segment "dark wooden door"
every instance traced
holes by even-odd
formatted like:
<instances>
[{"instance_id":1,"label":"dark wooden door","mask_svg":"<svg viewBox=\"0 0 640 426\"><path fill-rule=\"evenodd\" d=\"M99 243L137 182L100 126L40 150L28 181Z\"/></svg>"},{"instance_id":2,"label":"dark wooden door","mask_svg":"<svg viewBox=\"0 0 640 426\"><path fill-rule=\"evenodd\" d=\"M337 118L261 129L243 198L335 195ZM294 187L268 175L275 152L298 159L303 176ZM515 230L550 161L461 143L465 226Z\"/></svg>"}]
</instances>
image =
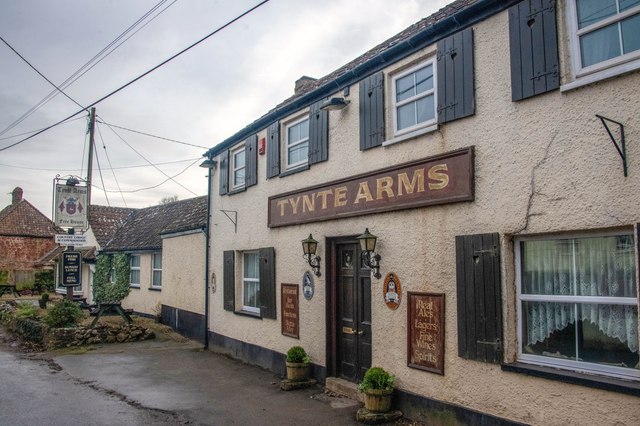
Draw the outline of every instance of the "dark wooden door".
<instances>
[{"instance_id":1,"label":"dark wooden door","mask_svg":"<svg viewBox=\"0 0 640 426\"><path fill-rule=\"evenodd\" d=\"M371 288L370 269L362 267L360 260L359 246L356 242L336 245L336 273L337 319L336 323L337 351L336 367L338 376L353 382L357 382L361 380L365 372L371 365L372 342L371 329Z\"/></svg>"}]
</instances>

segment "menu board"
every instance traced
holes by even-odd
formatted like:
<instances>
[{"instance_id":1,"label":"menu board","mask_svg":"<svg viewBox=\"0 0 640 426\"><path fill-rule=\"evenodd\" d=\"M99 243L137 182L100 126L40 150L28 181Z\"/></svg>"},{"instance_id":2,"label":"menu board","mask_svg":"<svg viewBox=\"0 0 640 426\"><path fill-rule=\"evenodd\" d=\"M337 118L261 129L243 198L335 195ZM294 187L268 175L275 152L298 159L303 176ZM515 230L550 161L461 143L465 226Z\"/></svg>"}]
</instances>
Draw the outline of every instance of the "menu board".
<instances>
[{"instance_id":1,"label":"menu board","mask_svg":"<svg viewBox=\"0 0 640 426\"><path fill-rule=\"evenodd\" d=\"M408 292L408 325L407 348L408 366L444 375L444 317L445 313L444 294L420 293Z\"/></svg>"},{"instance_id":2,"label":"menu board","mask_svg":"<svg viewBox=\"0 0 640 426\"><path fill-rule=\"evenodd\" d=\"M283 335L299 339L299 307L298 296L299 286L296 284L283 284L281 286L281 309L282 313L281 317L282 319L281 332Z\"/></svg>"}]
</instances>

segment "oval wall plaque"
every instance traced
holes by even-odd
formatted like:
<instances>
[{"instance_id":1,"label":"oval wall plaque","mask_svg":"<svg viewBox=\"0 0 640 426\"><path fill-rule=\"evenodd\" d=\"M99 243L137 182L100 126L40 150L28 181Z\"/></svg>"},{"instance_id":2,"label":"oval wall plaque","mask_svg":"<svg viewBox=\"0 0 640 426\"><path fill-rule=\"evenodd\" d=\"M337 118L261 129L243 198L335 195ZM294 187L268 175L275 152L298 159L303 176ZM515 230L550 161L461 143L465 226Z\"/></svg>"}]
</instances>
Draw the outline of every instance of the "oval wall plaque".
<instances>
[{"instance_id":1,"label":"oval wall plaque","mask_svg":"<svg viewBox=\"0 0 640 426\"><path fill-rule=\"evenodd\" d=\"M383 289L383 294L384 300L388 308L393 310L397 309L400 303L401 299L401 286L400 281L398 277L395 273L391 272L386 275L384 282Z\"/></svg>"},{"instance_id":2,"label":"oval wall plaque","mask_svg":"<svg viewBox=\"0 0 640 426\"><path fill-rule=\"evenodd\" d=\"M303 276L303 280L302 285L304 298L307 300L311 300L314 294L314 285L313 278L312 274L308 271L307 270Z\"/></svg>"}]
</instances>

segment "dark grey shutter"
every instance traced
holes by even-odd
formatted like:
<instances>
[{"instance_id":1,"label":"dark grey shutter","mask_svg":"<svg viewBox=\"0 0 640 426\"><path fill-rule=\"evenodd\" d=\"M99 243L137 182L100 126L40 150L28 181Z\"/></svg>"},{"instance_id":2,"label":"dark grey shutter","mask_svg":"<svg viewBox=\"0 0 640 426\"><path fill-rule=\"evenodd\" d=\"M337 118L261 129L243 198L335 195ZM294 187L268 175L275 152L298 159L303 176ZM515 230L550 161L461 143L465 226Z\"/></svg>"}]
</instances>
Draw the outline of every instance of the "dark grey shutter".
<instances>
[{"instance_id":1,"label":"dark grey shutter","mask_svg":"<svg viewBox=\"0 0 640 426\"><path fill-rule=\"evenodd\" d=\"M456 236L457 307L458 323L458 355L463 358L498 364L502 362L502 314L501 291L500 250L498 234Z\"/></svg>"},{"instance_id":2,"label":"dark grey shutter","mask_svg":"<svg viewBox=\"0 0 640 426\"><path fill-rule=\"evenodd\" d=\"M280 122L275 122L269 126L267 138L267 168L266 175L267 179L280 175Z\"/></svg>"},{"instance_id":3,"label":"dark grey shutter","mask_svg":"<svg viewBox=\"0 0 640 426\"><path fill-rule=\"evenodd\" d=\"M437 65L437 75L438 123L444 123L468 116L473 115L475 110L473 43L473 28L467 28L438 42Z\"/></svg>"},{"instance_id":4,"label":"dark grey shutter","mask_svg":"<svg viewBox=\"0 0 640 426\"><path fill-rule=\"evenodd\" d=\"M224 310L231 311L235 310L235 251L223 251L223 288Z\"/></svg>"},{"instance_id":5,"label":"dark grey shutter","mask_svg":"<svg viewBox=\"0 0 640 426\"><path fill-rule=\"evenodd\" d=\"M557 39L556 0L525 0L509 8L509 29L511 66L512 100L517 101L557 89L560 84Z\"/></svg>"},{"instance_id":6,"label":"dark grey shutter","mask_svg":"<svg viewBox=\"0 0 640 426\"><path fill-rule=\"evenodd\" d=\"M258 156L258 135L253 135L245 140L245 186L249 187L257 184L257 178L258 174L257 170Z\"/></svg>"},{"instance_id":7,"label":"dark grey shutter","mask_svg":"<svg viewBox=\"0 0 640 426\"><path fill-rule=\"evenodd\" d=\"M383 72L379 72L361 81L359 85L359 109L360 131L360 150L366 150L383 144L385 136L384 109L384 77Z\"/></svg>"},{"instance_id":8,"label":"dark grey shutter","mask_svg":"<svg viewBox=\"0 0 640 426\"><path fill-rule=\"evenodd\" d=\"M321 101L311 105L309 119L309 156L308 163L313 164L328 160L328 112L320 110Z\"/></svg>"},{"instance_id":9,"label":"dark grey shutter","mask_svg":"<svg viewBox=\"0 0 640 426\"><path fill-rule=\"evenodd\" d=\"M228 193L229 177L229 151L227 150L220 154L220 160L219 183L219 194L224 195Z\"/></svg>"},{"instance_id":10,"label":"dark grey shutter","mask_svg":"<svg viewBox=\"0 0 640 426\"><path fill-rule=\"evenodd\" d=\"M265 318L276 319L277 315L276 300L275 251L273 247L261 248L259 251L259 266L260 288L260 312L262 317Z\"/></svg>"}]
</instances>

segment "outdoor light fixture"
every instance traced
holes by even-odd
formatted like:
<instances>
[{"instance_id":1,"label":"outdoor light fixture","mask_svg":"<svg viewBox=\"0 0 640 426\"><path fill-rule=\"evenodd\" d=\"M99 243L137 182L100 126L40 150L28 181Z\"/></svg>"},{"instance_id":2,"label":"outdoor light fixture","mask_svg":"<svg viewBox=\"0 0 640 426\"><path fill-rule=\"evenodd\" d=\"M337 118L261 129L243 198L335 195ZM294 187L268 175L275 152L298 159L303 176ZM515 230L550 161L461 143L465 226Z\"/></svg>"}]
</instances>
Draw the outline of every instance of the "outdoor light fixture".
<instances>
[{"instance_id":1,"label":"outdoor light fixture","mask_svg":"<svg viewBox=\"0 0 640 426\"><path fill-rule=\"evenodd\" d=\"M210 169L215 169L215 168L217 165L217 161L208 158L202 162L199 166L200 167Z\"/></svg>"},{"instance_id":2,"label":"outdoor light fixture","mask_svg":"<svg viewBox=\"0 0 640 426\"><path fill-rule=\"evenodd\" d=\"M376 247L377 237L369 232L368 228L366 228L364 233L356 238L360 241L361 253L361 263L370 268L374 271L374 277L378 279L382 277L379 271L381 256L374 252Z\"/></svg>"},{"instance_id":3,"label":"outdoor light fixture","mask_svg":"<svg viewBox=\"0 0 640 426\"><path fill-rule=\"evenodd\" d=\"M332 97L322 103L320 109L324 111L336 110L340 110L346 107L351 101L345 99L341 97Z\"/></svg>"},{"instance_id":4,"label":"outdoor light fixture","mask_svg":"<svg viewBox=\"0 0 640 426\"><path fill-rule=\"evenodd\" d=\"M318 256L316 256L316 253L318 241L314 240L311 233L307 239L302 240L303 251L304 255L303 256L307 261L314 271L314 273L317 277L321 276L320 269L320 264L321 258Z\"/></svg>"}]
</instances>

